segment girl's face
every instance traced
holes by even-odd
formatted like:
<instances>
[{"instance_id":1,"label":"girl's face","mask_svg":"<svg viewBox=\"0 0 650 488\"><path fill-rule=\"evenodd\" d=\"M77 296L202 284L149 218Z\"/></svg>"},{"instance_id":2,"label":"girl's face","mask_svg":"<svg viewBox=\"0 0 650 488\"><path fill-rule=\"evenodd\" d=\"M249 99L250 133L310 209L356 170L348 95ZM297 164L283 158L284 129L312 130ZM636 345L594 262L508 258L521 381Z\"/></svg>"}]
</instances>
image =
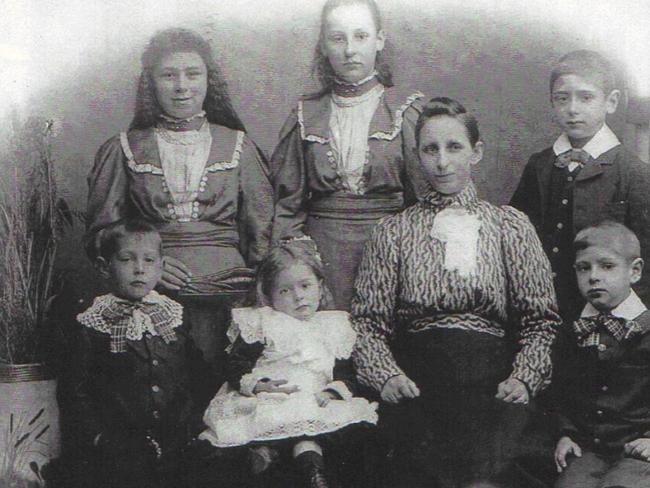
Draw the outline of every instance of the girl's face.
<instances>
[{"instance_id":1,"label":"girl's face","mask_svg":"<svg viewBox=\"0 0 650 488\"><path fill-rule=\"evenodd\" d=\"M319 307L322 294L320 281L316 276L310 267L302 263L298 262L279 272L275 281L271 296L271 304L274 309L300 320L308 320L315 314Z\"/></svg>"},{"instance_id":2,"label":"girl's face","mask_svg":"<svg viewBox=\"0 0 650 488\"><path fill-rule=\"evenodd\" d=\"M327 57L338 78L349 83L355 83L371 75L375 68L376 54L384 48L384 35L382 31L378 31L371 12L368 6L363 4L351 4L338 6L329 12L324 20L321 48L322 53Z\"/></svg>"},{"instance_id":3,"label":"girl's face","mask_svg":"<svg viewBox=\"0 0 650 488\"><path fill-rule=\"evenodd\" d=\"M471 182L471 166L479 162L483 153L482 143L478 141L473 148L466 129L461 121L456 118L445 115L439 115L429 119L421 129L418 150L418 154L423 172L427 180L436 191L445 195L453 195L462 191Z\"/></svg>"},{"instance_id":4,"label":"girl's face","mask_svg":"<svg viewBox=\"0 0 650 488\"><path fill-rule=\"evenodd\" d=\"M158 62L153 71L153 77L157 99L163 111L169 116L182 119L191 117L202 110L207 91L207 67L200 55L195 52L174 52L166 55Z\"/></svg>"}]
</instances>

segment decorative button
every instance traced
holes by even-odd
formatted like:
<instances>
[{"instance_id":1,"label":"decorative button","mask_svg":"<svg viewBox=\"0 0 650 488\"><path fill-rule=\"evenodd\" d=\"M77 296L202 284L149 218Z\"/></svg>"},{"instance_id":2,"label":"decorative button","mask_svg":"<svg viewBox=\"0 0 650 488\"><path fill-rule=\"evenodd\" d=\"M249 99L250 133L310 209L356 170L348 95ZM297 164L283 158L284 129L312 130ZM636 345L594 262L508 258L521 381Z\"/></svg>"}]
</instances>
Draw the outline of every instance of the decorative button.
<instances>
[{"instance_id":1,"label":"decorative button","mask_svg":"<svg viewBox=\"0 0 650 488\"><path fill-rule=\"evenodd\" d=\"M157 420L158 419L160 419L160 412L156 410L155 409L152 413L153 418Z\"/></svg>"},{"instance_id":2,"label":"decorative button","mask_svg":"<svg viewBox=\"0 0 650 488\"><path fill-rule=\"evenodd\" d=\"M560 229L564 228L563 227L563 222L562 224L561 222L557 224L557 228Z\"/></svg>"},{"instance_id":3,"label":"decorative button","mask_svg":"<svg viewBox=\"0 0 650 488\"><path fill-rule=\"evenodd\" d=\"M600 344L598 345L598 349L601 353L602 352L606 351L607 347L605 344Z\"/></svg>"},{"instance_id":4,"label":"decorative button","mask_svg":"<svg viewBox=\"0 0 650 488\"><path fill-rule=\"evenodd\" d=\"M567 181L572 182L574 178L571 176L570 175L567 179Z\"/></svg>"},{"instance_id":5,"label":"decorative button","mask_svg":"<svg viewBox=\"0 0 650 488\"><path fill-rule=\"evenodd\" d=\"M191 217L195 219L198 218L198 213L194 212L191 215Z\"/></svg>"},{"instance_id":6,"label":"decorative button","mask_svg":"<svg viewBox=\"0 0 650 488\"><path fill-rule=\"evenodd\" d=\"M608 391L608 387L607 385L603 385L601 388L602 393L603 392L607 392Z\"/></svg>"},{"instance_id":7,"label":"decorative button","mask_svg":"<svg viewBox=\"0 0 650 488\"><path fill-rule=\"evenodd\" d=\"M157 385L153 385L151 388L154 393L158 393L160 391L160 387Z\"/></svg>"},{"instance_id":8,"label":"decorative button","mask_svg":"<svg viewBox=\"0 0 650 488\"><path fill-rule=\"evenodd\" d=\"M326 155L329 156L333 156L333 152L330 150L331 151L327 151Z\"/></svg>"},{"instance_id":9,"label":"decorative button","mask_svg":"<svg viewBox=\"0 0 650 488\"><path fill-rule=\"evenodd\" d=\"M157 359L153 359L152 361L152 365L154 366L158 366L159 365L159 361Z\"/></svg>"},{"instance_id":10,"label":"decorative button","mask_svg":"<svg viewBox=\"0 0 650 488\"><path fill-rule=\"evenodd\" d=\"M553 253L557 253L559 252L559 248L558 247L554 247L552 250Z\"/></svg>"},{"instance_id":11,"label":"decorative button","mask_svg":"<svg viewBox=\"0 0 650 488\"><path fill-rule=\"evenodd\" d=\"M170 219L176 220L178 218L176 214L174 212L170 217L172 218Z\"/></svg>"},{"instance_id":12,"label":"decorative button","mask_svg":"<svg viewBox=\"0 0 650 488\"><path fill-rule=\"evenodd\" d=\"M561 203L564 205L567 205L568 203L568 199L562 199Z\"/></svg>"},{"instance_id":13,"label":"decorative button","mask_svg":"<svg viewBox=\"0 0 650 488\"><path fill-rule=\"evenodd\" d=\"M192 204L192 206L197 208L199 207L199 203L198 201L194 201Z\"/></svg>"},{"instance_id":14,"label":"decorative button","mask_svg":"<svg viewBox=\"0 0 650 488\"><path fill-rule=\"evenodd\" d=\"M204 175L201 179L201 180L203 183L207 182L208 178L207 175Z\"/></svg>"},{"instance_id":15,"label":"decorative button","mask_svg":"<svg viewBox=\"0 0 650 488\"><path fill-rule=\"evenodd\" d=\"M598 438L594 438L594 444L600 444L601 440Z\"/></svg>"},{"instance_id":16,"label":"decorative button","mask_svg":"<svg viewBox=\"0 0 650 488\"><path fill-rule=\"evenodd\" d=\"M173 210L174 206L172 203L168 203L167 206L167 208L171 210L172 208Z\"/></svg>"},{"instance_id":17,"label":"decorative button","mask_svg":"<svg viewBox=\"0 0 650 488\"><path fill-rule=\"evenodd\" d=\"M598 416L602 416L603 415L603 411L601 410L599 410L596 412Z\"/></svg>"},{"instance_id":18,"label":"decorative button","mask_svg":"<svg viewBox=\"0 0 650 488\"><path fill-rule=\"evenodd\" d=\"M206 191L205 187L200 187L199 190L199 192L204 192Z\"/></svg>"}]
</instances>

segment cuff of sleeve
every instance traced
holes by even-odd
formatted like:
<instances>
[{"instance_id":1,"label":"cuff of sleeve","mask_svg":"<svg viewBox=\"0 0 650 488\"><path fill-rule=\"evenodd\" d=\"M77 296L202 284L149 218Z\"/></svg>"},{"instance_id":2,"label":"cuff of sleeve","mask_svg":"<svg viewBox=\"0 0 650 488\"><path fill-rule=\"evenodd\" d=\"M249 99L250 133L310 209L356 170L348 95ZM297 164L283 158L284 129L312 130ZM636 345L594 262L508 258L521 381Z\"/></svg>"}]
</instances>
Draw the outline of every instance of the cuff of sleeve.
<instances>
[{"instance_id":1,"label":"cuff of sleeve","mask_svg":"<svg viewBox=\"0 0 650 488\"><path fill-rule=\"evenodd\" d=\"M327 391L331 391L339 395L341 399L346 401L350 400L353 396L346 384L344 382L337 380L327 384L324 390Z\"/></svg>"},{"instance_id":2,"label":"cuff of sleeve","mask_svg":"<svg viewBox=\"0 0 650 488\"><path fill-rule=\"evenodd\" d=\"M386 383L392 378L396 376L402 375L407 376L399 367L396 366L387 371L384 371L380 374L377 377L372 383L371 386L376 389L380 393L381 393Z\"/></svg>"},{"instance_id":3,"label":"cuff of sleeve","mask_svg":"<svg viewBox=\"0 0 650 488\"><path fill-rule=\"evenodd\" d=\"M249 373L242 376L240 383L240 388L239 390L242 395L247 396L254 396L253 391L258 382L265 378L260 378L259 376L255 375Z\"/></svg>"},{"instance_id":4,"label":"cuff of sleeve","mask_svg":"<svg viewBox=\"0 0 650 488\"><path fill-rule=\"evenodd\" d=\"M522 382L526 387L531 398L535 396L546 387L549 382L536 373L524 368L516 368L509 377L515 379L516 379Z\"/></svg>"}]
</instances>

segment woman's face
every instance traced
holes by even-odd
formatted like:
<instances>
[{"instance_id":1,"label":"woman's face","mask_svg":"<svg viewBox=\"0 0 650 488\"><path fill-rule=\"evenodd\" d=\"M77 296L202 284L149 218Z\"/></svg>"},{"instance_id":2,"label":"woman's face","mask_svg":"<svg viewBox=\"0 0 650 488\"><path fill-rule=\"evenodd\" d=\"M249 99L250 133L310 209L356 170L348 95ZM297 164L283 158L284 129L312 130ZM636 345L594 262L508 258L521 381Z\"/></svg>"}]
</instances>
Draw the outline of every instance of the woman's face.
<instances>
[{"instance_id":1,"label":"woman's face","mask_svg":"<svg viewBox=\"0 0 650 488\"><path fill-rule=\"evenodd\" d=\"M201 56L195 52L173 52L162 57L153 70L153 76L157 100L165 114L172 117L182 119L190 117L201 112L207 91L207 68Z\"/></svg>"},{"instance_id":2,"label":"woman's face","mask_svg":"<svg viewBox=\"0 0 650 488\"><path fill-rule=\"evenodd\" d=\"M355 83L371 75L374 71L377 52L382 50L384 46L384 35L382 31L378 31L369 7L363 4L351 4L336 7L328 13L324 21L321 48L322 53L327 57L338 78L349 83Z\"/></svg>"},{"instance_id":3,"label":"woman's face","mask_svg":"<svg viewBox=\"0 0 650 488\"><path fill-rule=\"evenodd\" d=\"M441 194L452 195L459 193L467 186L471 179L471 166L479 162L483 153L482 143L478 142L472 147L466 128L460 120L451 116L439 115L429 119L421 129L418 150L418 154L425 177L434 189Z\"/></svg>"}]
</instances>

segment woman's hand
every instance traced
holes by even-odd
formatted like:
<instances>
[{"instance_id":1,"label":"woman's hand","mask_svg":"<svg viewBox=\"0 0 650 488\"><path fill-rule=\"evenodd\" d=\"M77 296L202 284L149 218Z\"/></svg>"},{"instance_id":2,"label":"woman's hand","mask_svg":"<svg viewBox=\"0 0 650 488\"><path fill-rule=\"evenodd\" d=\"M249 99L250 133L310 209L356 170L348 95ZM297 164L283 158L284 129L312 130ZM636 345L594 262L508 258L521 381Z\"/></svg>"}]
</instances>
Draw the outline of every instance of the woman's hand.
<instances>
[{"instance_id":1,"label":"woman's hand","mask_svg":"<svg viewBox=\"0 0 650 488\"><path fill-rule=\"evenodd\" d=\"M173 257L165 256L163 263L163 271L162 276L158 284L170 290L179 290L187 286L191 278L191 273L188 267L181 261Z\"/></svg>"},{"instance_id":2,"label":"woman's hand","mask_svg":"<svg viewBox=\"0 0 650 488\"><path fill-rule=\"evenodd\" d=\"M630 442L629 442L624 445L624 450L626 455L648 462L650 462L650 438L639 438Z\"/></svg>"},{"instance_id":3,"label":"woman's hand","mask_svg":"<svg viewBox=\"0 0 650 488\"><path fill-rule=\"evenodd\" d=\"M267 380L259 380L253 390L253 393L256 394L263 392L272 393L282 393L289 394L297 392L300 390L298 386L294 385L287 385L287 380L282 379L276 380Z\"/></svg>"},{"instance_id":4,"label":"woman's hand","mask_svg":"<svg viewBox=\"0 0 650 488\"><path fill-rule=\"evenodd\" d=\"M381 398L388 403L395 404L399 403L402 399L412 399L418 397L420 394L420 390L414 382L405 375L398 375L390 378L385 384L381 392Z\"/></svg>"},{"instance_id":5,"label":"woman's hand","mask_svg":"<svg viewBox=\"0 0 650 488\"><path fill-rule=\"evenodd\" d=\"M317 403L320 407L326 407L329 403L332 400L337 398L336 394L330 391L320 391L315 394L315 398Z\"/></svg>"},{"instance_id":6,"label":"woman's hand","mask_svg":"<svg viewBox=\"0 0 650 488\"><path fill-rule=\"evenodd\" d=\"M581 457L582 453L581 449L578 444L573 441L570 437L564 435L558 442L556 446L554 458L558 473L560 473L567 467L566 458L568 454L572 454L577 457Z\"/></svg>"},{"instance_id":7,"label":"woman's hand","mask_svg":"<svg viewBox=\"0 0 650 488\"><path fill-rule=\"evenodd\" d=\"M507 403L515 403L528 404L529 398L528 390L523 382L517 379L509 378L498 385L498 390L496 396L494 397Z\"/></svg>"}]
</instances>

